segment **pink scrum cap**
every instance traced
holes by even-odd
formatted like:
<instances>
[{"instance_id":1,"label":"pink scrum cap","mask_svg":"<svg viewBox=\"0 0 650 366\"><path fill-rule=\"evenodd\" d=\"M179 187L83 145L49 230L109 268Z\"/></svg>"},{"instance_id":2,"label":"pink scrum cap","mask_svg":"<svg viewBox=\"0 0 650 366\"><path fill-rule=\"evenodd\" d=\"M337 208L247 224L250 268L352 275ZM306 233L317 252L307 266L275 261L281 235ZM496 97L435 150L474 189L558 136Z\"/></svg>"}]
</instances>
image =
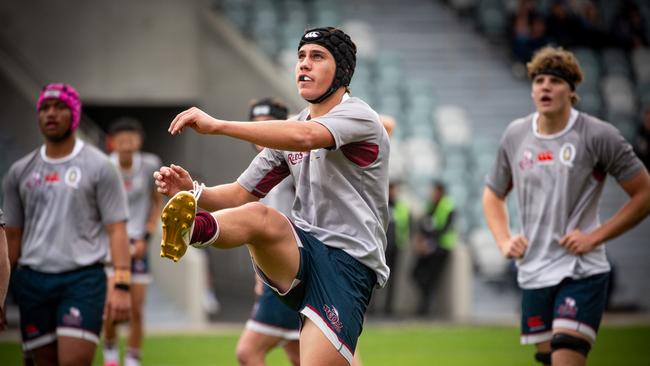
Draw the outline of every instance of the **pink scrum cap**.
<instances>
[{"instance_id":1,"label":"pink scrum cap","mask_svg":"<svg viewBox=\"0 0 650 366\"><path fill-rule=\"evenodd\" d=\"M57 99L65 103L71 111L72 118L71 125L72 130L76 130L80 122L81 110L81 102L79 98L79 95L75 88L70 85L62 83L52 83L45 86L40 93L37 104L37 109L39 111L44 101L48 99Z\"/></svg>"}]
</instances>

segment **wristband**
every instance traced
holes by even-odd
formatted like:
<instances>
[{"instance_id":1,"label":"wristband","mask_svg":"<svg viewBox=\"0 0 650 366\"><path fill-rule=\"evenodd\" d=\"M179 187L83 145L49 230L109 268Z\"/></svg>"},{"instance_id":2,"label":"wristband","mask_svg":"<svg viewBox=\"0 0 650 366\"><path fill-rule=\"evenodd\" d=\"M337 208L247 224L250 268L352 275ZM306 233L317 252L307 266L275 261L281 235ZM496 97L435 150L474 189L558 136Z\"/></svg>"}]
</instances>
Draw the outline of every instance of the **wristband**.
<instances>
[{"instance_id":1,"label":"wristband","mask_svg":"<svg viewBox=\"0 0 650 366\"><path fill-rule=\"evenodd\" d=\"M117 267L114 273L114 282L117 284L123 284L128 286L131 282L131 273L129 269L117 269Z\"/></svg>"},{"instance_id":2,"label":"wristband","mask_svg":"<svg viewBox=\"0 0 650 366\"><path fill-rule=\"evenodd\" d=\"M121 283L115 283L114 288L114 289L124 291L128 291L130 290L130 286L129 284Z\"/></svg>"}]
</instances>

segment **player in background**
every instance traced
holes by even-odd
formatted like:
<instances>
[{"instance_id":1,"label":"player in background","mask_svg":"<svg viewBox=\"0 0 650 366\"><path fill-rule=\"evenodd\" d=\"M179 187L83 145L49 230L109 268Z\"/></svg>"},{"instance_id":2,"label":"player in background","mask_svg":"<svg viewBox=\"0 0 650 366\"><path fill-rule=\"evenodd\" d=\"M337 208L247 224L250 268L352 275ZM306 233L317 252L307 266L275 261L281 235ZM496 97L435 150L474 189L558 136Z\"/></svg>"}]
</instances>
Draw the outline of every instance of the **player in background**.
<instances>
[{"instance_id":1,"label":"player in background","mask_svg":"<svg viewBox=\"0 0 650 366\"><path fill-rule=\"evenodd\" d=\"M110 160L118 168L127 194L129 210L129 219L127 225L127 232L130 243L132 282L130 290L132 304L126 353L124 366L140 366L141 348L144 332L144 319L143 315L147 286L151 281L148 256L148 241L157 224L162 207L162 197L156 190L153 178L153 174L161 164L160 160L156 155L140 151L145 134L140 121L126 117L117 120L109 127L109 135L113 151L110 156ZM105 366L119 366L119 350L117 346L118 340L116 325L111 322L106 322L104 332L104 348L103 353ZM114 282L114 270L108 265L107 270L109 278L109 290Z\"/></svg>"},{"instance_id":2,"label":"player in background","mask_svg":"<svg viewBox=\"0 0 650 366\"><path fill-rule=\"evenodd\" d=\"M303 316L300 337L300 359L302 365L342 365L351 363L366 309L375 285L383 286L389 274L384 257L388 216L387 203L389 140L376 112L361 100L347 94L356 61L356 46L342 30L329 27L307 30L299 42L295 77L300 95L309 102L309 106L289 121L234 122L215 119L195 107L183 112L171 122L169 131L174 135L189 127L200 133L225 135L266 147L235 182L208 188L192 181L190 175L180 167L163 167L156 175L159 192L173 197L162 211L163 231L162 254L177 261L190 244L196 247L232 248L247 245L259 276L288 304ZM278 211L256 202L290 174L296 188L292 222ZM197 203L203 208L214 213L196 212ZM193 192L183 191L194 187Z\"/></svg>"},{"instance_id":3,"label":"player in background","mask_svg":"<svg viewBox=\"0 0 650 366\"><path fill-rule=\"evenodd\" d=\"M10 262L14 270L13 277L15 293L20 312L23 351L32 353L36 365L91 365L101 331L103 314L108 321L122 321L128 319L130 308L130 268L126 226L128 210L125 192L117 170L101 150L75 137L81 114L81 102L77 92L70 84L48 84L41 90L37 105L39 127L45 141L42 146L14 163L8 172L4 182L4 206ZM104 265L109 249L116 269L114 289L108 293Z\"/></svg>"},{"instance_id":4,"label":"player in background","mask_svg":"<svg viewBox=\"0 0 650 366\"><path fill-rule=\"evenodd\" d=\"M6 326L5 301L9 284L10 274L10 265L8 256L7 241L6 242L4 214L0 208L0 331L4 330Z\"/></svg>"},{"instance_id":5,"label":"player in background","mask_svg":"<svg viewBox=\"0 0 650 366\"><path fill-rule=\"evenodd\" d=\"M584 78L574 54L559 48L546 47L537 52L527 66L536 112L511 123L503 135L495 162L486 179L483 201L485 218L498 246L505 257L517 259L519 285L522 289L521 344L535 344L537 348L536 360L546 365L585 365L588 353L594 343L605 305L610 266L606 257L604 243L622 234L643 220L650 210L650 176L629 145L614 126L572 108L578 100L575 88ZM598 217L598 206L607 174L611 174L630 197L615 215L601 224ZM514 188L523 232L515 235L509 231L506 197Z\"/></svg>"},{"instance_id":6,"label":"player in background","mask_svg":"<svg viewBox=\"0 0 650 366\"><path fill-rule=\"evenodd\" d=\"M236 353L239 364L248 366L265 364L265 357L274 347L281 346L284 350L292 365L299 365L299 314L284 303L275 295L270 287L264 285L261 279L256 276L255 292L258 298L254 306L252 314L246 325L237 345ZM277 210L288 217L291 217L291 209L295 196L295 190L292 179L287 177L272 189L261 202ZM263 99L254 102L251 106L249 116L250 121L286 120L288 116L288 109L282 102L271 99ZM256 151L261 152L263 148L255 144Z\"/></svg>"}]
</instances>

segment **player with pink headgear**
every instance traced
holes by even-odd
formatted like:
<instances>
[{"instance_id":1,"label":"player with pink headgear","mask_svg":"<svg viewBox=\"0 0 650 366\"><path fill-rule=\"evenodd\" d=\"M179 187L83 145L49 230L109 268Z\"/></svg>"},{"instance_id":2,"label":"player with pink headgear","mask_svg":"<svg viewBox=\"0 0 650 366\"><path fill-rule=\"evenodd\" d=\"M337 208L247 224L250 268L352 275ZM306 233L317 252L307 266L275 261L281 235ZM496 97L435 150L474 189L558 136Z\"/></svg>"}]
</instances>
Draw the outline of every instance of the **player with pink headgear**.
<instances>
[{"instance_id":1,"label":"player with pink headgear","mask_svg":"<svg viewBox=\"0 0 650 366\"><path fill-rule=\"evenodd\" d=\"M44 144L13 164L7 174L4 183L4 206L10 262L13 268L14 291L20 311L23 351L32 354L36 364L91 365L101 330L103 315L109 321L122 321L128 319L130 307L130 264L126 228L128 213L126 196L119 173L105 154L95 147L77 138L75 132L80 123L81 105L78 92L69 84L48 84L41 92L37 103L39 127L44 138ZM116 269L115 289L107 293L104 265L109 249Z\"/></svg>"}]
</instances>

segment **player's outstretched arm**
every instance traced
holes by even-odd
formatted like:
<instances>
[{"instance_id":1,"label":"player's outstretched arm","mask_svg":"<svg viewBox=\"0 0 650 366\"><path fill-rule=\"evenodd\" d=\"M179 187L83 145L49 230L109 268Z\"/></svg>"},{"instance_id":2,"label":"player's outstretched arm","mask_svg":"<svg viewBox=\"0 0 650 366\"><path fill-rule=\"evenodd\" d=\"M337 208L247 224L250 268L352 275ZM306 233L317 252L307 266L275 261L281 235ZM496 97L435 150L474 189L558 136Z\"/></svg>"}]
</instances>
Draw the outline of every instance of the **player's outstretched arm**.
<instances>
[{"instance_id":1,"label":"player's outstretched arm","mask_svg":"<svg viewBox=\"0 0 650 366\"><path fill-rule=\"evenodd\" d=\"M221 209L237 207L247 203L259 200L259 198L247 191L237 182L219 185L205 188L202 193L199 199L198 204L202 209L213 212ZM193 189L193 181L189 173L184 168L173 164L169 167L161 167L158 171L154 172L154 177L158 192L170 197L183 190L187 191Z\"/></svg>"},{"instance_id":2,"label":"player's outstretched arm","mask_svg":"<svg viewBox=\"0 0 650 366\"><path fill-rule=\"evenodd\" d=\"M314 149L331 147L335 145L334 139L329 130L319 123L311 121L276 121L238 122L215 119L195 106L181 113L172 121L168 130L173 135L180 133L185 127L189 127L202 134L210 134L223 135L250 142L256 145L279 150L290 151L308 151Z\"/></svg>"},{"instance_id":3,"label":"player's outstretched arm","mask_svg":"<svg viewBox=\"0 0 650 366\"><path fill-rule=\"evenodd\" d=\"M505 198L500 197L493 192L489 187L484 188L483 201L484 215L489 228L502 254L507 258L519 258L523 257L526 251L528 243L526 238L521 235L511 236L508 223L508 211L505 202Z\"/></svg>"},{"instance_id":4,"label":"player's outstretched arm","mask_svg":"<svg viewBox=\"0 0 650 366\"><path fill-rule=\"evenodd\" d=\"M622 234L636 225L644 219L650 214L650 176L645 168L641 172L634 177L624 182L619 182L620 186L626 191L630 198L625 204L617 213L591 233L583 233L579 230L575 230L564 236L559 243L575 254L582 254L592 250L599 245Z\"/></svg>"}]
</instances>

